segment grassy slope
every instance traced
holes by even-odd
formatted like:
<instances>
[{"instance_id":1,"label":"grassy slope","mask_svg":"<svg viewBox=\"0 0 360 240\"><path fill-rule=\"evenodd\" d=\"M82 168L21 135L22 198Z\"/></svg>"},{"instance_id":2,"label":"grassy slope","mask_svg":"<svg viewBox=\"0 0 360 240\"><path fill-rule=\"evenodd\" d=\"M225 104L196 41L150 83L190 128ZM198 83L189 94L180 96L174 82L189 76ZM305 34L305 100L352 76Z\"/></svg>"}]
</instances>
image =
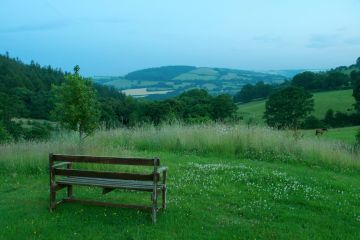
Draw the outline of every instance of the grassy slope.
<instances>
[{"instance_id":1,"label":"grassy slope","mask_svg":"<svg viewBox=\"0 0 360 240\"><path fill-rule=\"evenodd\" d=\"M331 129L327 132L324 133L321 137L321 138L332 141L337 141L344 142L349 144L353 144L357 142L355 137L360 128L360 127L356 126L354 127L348 127ZM315 131L313 130L305 130L304 132L304 136L309 137L314 137L315 135Z\"/></svg>"},{"instance_id":2,"label":"grassy slope","mask_svg":"<svg viewBox=\"0 0 360 240\"><path fill-rule=\"evenodd\" d=\"M339 91L320 92L314 94L314 103L315 103L313 115L320 119L323 118L327 110L331 108L335 111L345 112L349 112L353 108L354 100L352 96L352 90L341 90ZM265 110L265 100L261 100L239 105L239 114L243 116L246 123L250 119L252 119L252 122L262 125L263 121L262 117ZM350 127L346 128L331 129L321 137L326 139L344 141L351 144L355 143L355 136L358 130L358 127ZM308 130L303 132L305 136L314 136L313 130Z\"/></svg>"},{"instance_id":3,"label":"grassy slope","mask_svg":"<svg viewBox=\"0 0 360 240\"><path fill-rule=\"evenodd\" d=\"M335 111L345 112L349 110L353 109L354 99L352 96L352 90L340 90L338 91L333 91L314 93L314 103L315 103L313 115L319 118L323 118L327 110L331 108ZM243 115L247 119L251 117L255 119L256 122L262 122L262 117L265 110L265 99L260 101L254 101L249 103L243 104L239 104L239 113Z\"/></svg>"},{"instance_id":4,"label":"grassy slope","mask_svg":"<svg viewBox=\"0 0 360 240\"><path fill-rule=\"evenodd\" d=\"M159 155L170 168L168 187L169 200L167 212L159 214L157 226L153 226L150 221L150 215L145 212L140 212L130 209L119 209L69 204L61 205L52 215L47 211L48 197L48 177L44 174L33 176L5 176L0 186L1 195L0 208L2 215L0 222L3 229L0 233L0 239L151 239L242 239L246 238L257 239L307 239L314 238L333 239L337 238L351 239L360 234L360 218L359 203L360 197L358 191L360 184L359 176L337 173L316 168L242 160L227 159L226 164L222 158L211 157L183 156L171 154L165 152L143 153L137 152L144 155ZM118 202L143 202L150 199L150 194L115 191L105 198ZM75 196L105 200L99 189L75 188Z\"/></svg>"},{"instance_id":5,"label":"grassy slope","mask_svg":"<svg viewBox=\"0 0 360 240\"><path fill-rule=\"evenodd\" d=\"M340 146L318 140L301 140L295 145L286 133L275 132L264 128L249 129L239 126L229 127L221 125L188 127L174 126L164 127L160 129L146 128L98 133L95 137L90 138L81 151L75 147L75 138L65 136L48 143L28 143L0 146L1 157L0 208L1 215L0 222L0 239L178 239L347 239L355 239L360 233L360 193L360 165L355 161L344 161L348 159L357 159ZM145 156L159 156L162 160L163 164L169 166L169 195L168 210L164 213L160 213L158 225L152 226L149 213L126 209L120 209L68 204L62 205L52 214L47 212L48 196L48 177L45 173L46 169L47 155L49 151L98 155ZM141 201L149 202L149 194L113 192L101 198L100 189L83 188L75 188L75 195L86 198L91 197L123 202Z\"/></svg>"}]
</instances>

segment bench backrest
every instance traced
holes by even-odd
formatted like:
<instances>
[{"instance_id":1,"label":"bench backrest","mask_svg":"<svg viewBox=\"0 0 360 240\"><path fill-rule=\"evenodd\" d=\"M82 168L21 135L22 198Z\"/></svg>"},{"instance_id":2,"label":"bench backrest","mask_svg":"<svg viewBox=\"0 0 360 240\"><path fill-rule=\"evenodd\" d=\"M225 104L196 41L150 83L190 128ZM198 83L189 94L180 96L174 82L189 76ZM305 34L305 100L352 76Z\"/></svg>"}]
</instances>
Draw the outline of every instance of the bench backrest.
<instances>
[{"instance_id":1,"label":"bench backrest","mask_svg":"<svg viewBox=\"0 0 360 240\"><path fill-rule=\"evenodd\" d=\"M52 161L74 162L81 163L89 163L110 164L129 165L148 166L160 166L160 159L156 158L127 158L113 157L95 156L73 155L50 154L49 158L52 158Z\"/></svg>"},{"instance_id":2,"label":"bench backrest","mask_svg":"<svg viewBox=\"0 0 360 240\"><path fill-rule=\"evenodd\" d=\"M159 179L159 174L156 173L156 169L160 166L160 162L159 158L129 158L94 156L72 155L50 154L49 157L50 172L54 175L67 176L88 177L101 178L131 180L155 181ZM53 167L55 162L64 162L70 165L73 163L84 163L107 164L127 165L148 166L154 166L154 171L150 174L128 173L117 172L101 171L84 170L70 169L70 166L66 169L62 168Z\"/></svg>"}]
</instances>

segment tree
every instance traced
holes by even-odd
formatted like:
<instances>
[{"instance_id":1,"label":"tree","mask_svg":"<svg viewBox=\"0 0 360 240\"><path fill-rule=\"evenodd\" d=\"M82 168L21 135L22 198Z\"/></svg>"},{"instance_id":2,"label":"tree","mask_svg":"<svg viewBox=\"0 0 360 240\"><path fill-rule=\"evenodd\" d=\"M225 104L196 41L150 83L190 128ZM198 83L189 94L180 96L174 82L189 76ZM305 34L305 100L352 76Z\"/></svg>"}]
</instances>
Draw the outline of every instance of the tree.
<instances>
[{"instance_id":1,"label":"tree","mask_svg":"<svg viewBox=\"0 0 360 240\"><path fill-rule=\"evenodd\" d=\"M53 112L56 118L64 128L79 132L79 137L80 143L88 136L94 132L98 126L100 114L99 104L97 100L97 95L92 86L92 82L90 80L82 78L79 74L79 66L74 67L75 74L68 74L65 78L65 82L58 86L53 86L55 99L55 107Z\"/></svg>"},{"instance_id":2,"label":"tree","mask_svg":"<svg viewBox=\"0 0 360 240\"><path fill-rule=\"evenodd\" d=\"M223 120L234 115L235 112L237 107L234 103L232 97L227 94L222 94L217 96L212 99L212 107L213 105L212 114L212 118L215 120Z\"/></svg>"},{"instance_id":3,"label":"tree","mask_svg":"<svg viewBox=\"0 0 360 240\"><path fill-rule=\"evenodd\" d=\"M11 140L11 136L8 132L3 123L0 120L0 144L7 142L10 140Z\"/></svg>"},{"instance_id":4,"label":"tree","mask_svg":"<svg viewBox=\"0 0 360 240\"><path fill-rule=\"evenodd\" d=\"M184 107L183 115L182 117L185 121L190 123L201 122L205 122L211 120L211 115L212 107L211 103L212 97L206 90L202 89L193 89L188 91L181 94L177 99L181 102Z\"/></svg>"},{"instance_id":5,"label":"tree","mask_svg":"<svg viewBox=\"0 0 360 240\"><path fill-rule=\"evenodd\" d=\"M287 87L271 95L266 103L266 110L264 114L264 117L268 125L280 129L288 128L296 130L304 120L313 110L314 102L312 98L312 94L306 92L303 88L295 87Z\"/></svg>"},{"instance_id":6,"label":"tree","mask_svg":"<svg viewBox=\"0 0 360 240\"><path fill-rule=\"evenodd\" d=\"M360 113L360 76L358 73L354 78L355 83L354 84L353 93L353 97L354 97L356 102L355 104L355 108L358 112L358 116ZM356 136L357 142L360 146L360 130L359 128L357 135ZM360 65L360 56L357 60L357 63L359 67Z\"/></svg>"},{"instance_id":7,"label":"tree","mask_svg":"<svg viewBox=\"0 0 360 240\"><path fill-rule=\"evenodd\" d=\"M324 121L325 123L330 126L333 126L335 121L334 113L333 109L328 109L326 113L325 112Z\"/></svg>"},{"instance_id":8,"label":"tree","mask_svg":"<svg viewBox=\"0 0 360 240\"><path fill-rule=\"evenodd\" d=\"M242 87L240 91L235 94L234 98L234 102L243 102L243 103L252 101L253 100L259 98L264 98L268 97L273 90L276 86L276 85L265 84L265 83L261 81L254 84L256 85L247 84Z\"/></svg>"},{"instance_id":9,"label":"tree","mask_svg":"<svg viewBox=\"0 0 360 240\"><path fill-rule=\"evenodd\" d=\"M360 76L358 76L355 80L353 91L353 97L354 97L356 102L355 105L356 110L360 113Z\"/></svg>"},{"instance_id":10,"label":"tree","mask_svg":"<svg viewBox=\"0 0 360 240\"><path fill-rule=\"evenodd\" d=\"M301 128L305 129L309 129L320 128L324 127L324 122L320 120L314 116L311 115L311 116L306 117L304 121L301 126Z\"/></svg>"},{"instance_id":11,"label":"tree","mask_svg":"<svg viewBox=\"0 0 360 240\"><path fill-rule=\"evenodd\" d=\"M256 98L255 93L255 88L254 86L250 84L245 84L240 91L236 93L236 95L234 97L234 101L237 102L248 102Z\"/></svg>"},{"instance_id":12,"label":"tree","mask_svg":"<svg viewBox=\"0 0 360 240\"><path fill-rule=\"evenodd\" d=\"M356 64L359 68L360 66L360 57L358 57L356 61Z\"/></svg>"},{"instance_id":13,"label":"tree","mask_svg":"<svg viewBox=\"0 0 360 240\"><path fill-rule=\"evenodd\" d=\"M307 71L302 73L301 73L294 76L292 82L292 84L293 86L302 87L305 89L309 90L310 89L314 89L317 76L316 73L315 73Z\"/></svg>"}]
</instances>

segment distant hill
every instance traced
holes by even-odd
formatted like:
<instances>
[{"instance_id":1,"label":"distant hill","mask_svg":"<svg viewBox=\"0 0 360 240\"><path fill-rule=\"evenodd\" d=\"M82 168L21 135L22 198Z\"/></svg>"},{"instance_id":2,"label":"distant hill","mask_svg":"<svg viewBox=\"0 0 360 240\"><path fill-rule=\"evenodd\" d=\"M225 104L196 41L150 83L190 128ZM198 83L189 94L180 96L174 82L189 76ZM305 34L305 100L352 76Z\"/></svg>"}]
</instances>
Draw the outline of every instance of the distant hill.
<instances>
[{"instance_id":1,"label":"distant hill","mask_svg":"<svg viewBox=\"0 0 360 240\"><path fill-rule=\"evenodd\" d=\"M95 77L94 81L101 84L115 87L120 90L126 90L133 89L124 93L130 93L138 97L146 97L156 99L167 98L193 88L202 88L206 89L212 94L226 93L233 94L237 92L244 85L248 83L255 83L261 81L268 83L280 83L286 80L288 77L278 74L233 69L201 67L186 66L167 66L163 67L145 69L132 72L122 77ZM138 94L135 89L139 89Z\"/></svg>"},{"instance_id":2,"label":"distant hill","mask_svg":"<svg viewBox=\"0 0 360 240\"><path fill-rule=\"evenodd\" d=\"M307 71L316 72L322 71L324 70L307 69L290 69L286 70L272 70L260 71L262 72L270 74L280 75L284 76L288 78L292 78L296 75L303 72Z\"/></svg>"},{"instance_id":3,"label":"distant hill","mask_svg":"<svg viewBox=\"0 0 360 240\"><path fill-rule=\"evenodd\" d=\"M197 67L189 66L164 66L166 67L151 68L135 71L127 74L124 78L130 80L155 81L164 81L172 79L176 77L181 74L194 70Z\"/></svg>"}]
</instances>

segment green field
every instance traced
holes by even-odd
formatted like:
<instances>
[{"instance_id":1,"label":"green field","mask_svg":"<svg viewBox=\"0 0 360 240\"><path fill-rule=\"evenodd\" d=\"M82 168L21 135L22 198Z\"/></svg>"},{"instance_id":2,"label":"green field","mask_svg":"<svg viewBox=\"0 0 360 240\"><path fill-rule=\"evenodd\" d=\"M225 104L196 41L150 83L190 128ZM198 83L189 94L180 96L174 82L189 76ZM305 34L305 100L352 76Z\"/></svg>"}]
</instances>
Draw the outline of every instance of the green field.
<instances>
[{"instance_id":1,"label":"green field","mask_svg":"<svg viewBox=\"0 0 360 240\"><path fill-rule=\"evenodd\" d=\"M314 93L314 110L313 115L320 119L324 118L326 111L331 108L335 111L345 112L349 112L353 111L353 104L356 102L352 96L352 90L339 90L337 91L333 91ZM253 122L260 124L264 123L262 117L265 110L265 99L260 101L255 101L244 104L239 104L238 107L239 107L238 111L240 115L244 117L245 121L248 121L248 119L253 119Z\"/></svg>"},{"instance_id":2,"label":"green field","mask_svg":"<svg viewBox=\"0 0 360 240\"><path fill-rule=\"evenodd\" d=\"M215 124L213 125L147 127L100 132L87 140L82 148L78 149L76 135L64 134L55 138L48 142L25 142L14 144L0 145L0 214L0 239L357 239L360 234L360 169L359 154L351 150L350 146L315 138L293 139L291 132L280 132L261 127L231 126ZM168 210L158 215L158 224L152 225L149 213L128 209L121 209L68 204L61 205L54 213L48 213L48 193L47 157L49 152L61 153L121 156L159 156L163 164L169 166L168 187ZM101 197L101 190L84 187L74 189L75 196L122 202L150 202L150 194L115 191Z\"/></svg>"},{"instance_id":3,"label":"green field","mask_svg":"<svg viewBox=\"0 0 360 240\"><path fill-rule=\"evenodd\" d=\"M231 69L202 67L180 66L166 66L156 68L144 69L132 72L123 77L105 76L99 76L94 78L94 82L108 86L112 86L120 90L146 88L159 91L168 90L178 91L177 95L182 92L190 90L194 88L201 88L206 89L212 94L216 95L222 93L234 94L246 84L250 83L252 84L261 81L268 83L281 83L287 78L275 72L270 73ZM174 97L174 93L170 93L167 95L162 95L162 98Z\"/></svg>"},{"instance_id":4,"label":"green field","mask_svg":"<svg viewBox=\"0 0 360 240\"><path fill-rule=\"evenodd\" d=\"M355 137L357 133L360 129L360 126L350 127L338 128L330 129L321 136L316 137L326 140L344 142L344 143L353 144L357 141ZM315 131L313 130L304 130L304 136L309 137L315 137Z\"/></svg>"}]
</instances>

